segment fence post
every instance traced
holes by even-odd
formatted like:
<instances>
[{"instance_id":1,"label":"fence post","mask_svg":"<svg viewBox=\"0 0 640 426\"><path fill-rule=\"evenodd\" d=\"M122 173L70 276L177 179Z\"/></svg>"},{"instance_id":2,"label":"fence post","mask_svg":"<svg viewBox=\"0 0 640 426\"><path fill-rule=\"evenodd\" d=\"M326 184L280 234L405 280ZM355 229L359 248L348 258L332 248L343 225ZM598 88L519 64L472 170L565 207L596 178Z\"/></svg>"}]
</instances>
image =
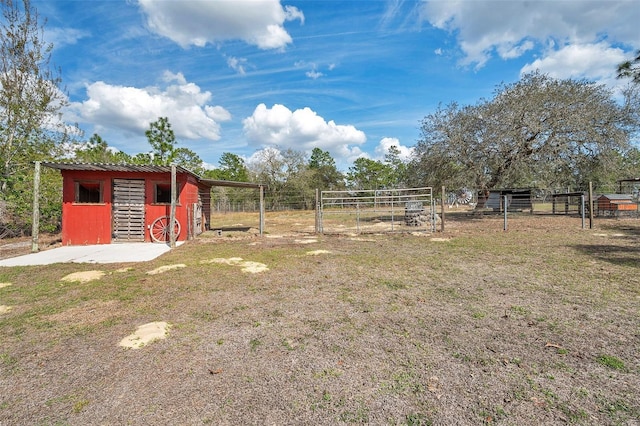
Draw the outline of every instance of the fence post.
<instances>
[{"instance_id":1,"label":"fence post","mask_svg":"<svg viewBox=\"0 0 640 426\"><path fill-rule=\"evenodd\" d=\"M593 188L591 180L589 183L589 228L592 229L593 227Z\"/></svg>"},{"instance_id":2,"label":"fence post","mask_svg":"<svg viewBox=\"0 0 640 426\"><path fill-rule=\"evenodd\" d=\"M506 231L508 230L507 213L507 195L503 196L504 223L503 230Z\"/></svg>"},{"instance_id":3,"label":"fence post","mask_svg":"<svg viewBox=\"0 0 640 426\"><path fill-rule=\"evenodd\" d=\"M441 191L441 232L445 232L445 186L442 186Z\"/></svg>"},{"instance_id":4,"label":"fence post","mask_svg":"<svg viewBox=\"0 0 640 426\"><path fill-rule=\"evenodd\" d=\"M32 252L35 252L39 251L39 223L40 215L39 202L40 180L40 168L41 164L40 161L36 161L35 164L34 176L33 191L33 201L32 224Z\"/></svg>"},{"instance_id":5,"label":"fence post","mask_svg":"<svg viewBox=\"0 0 640 426\"><path fill-rule=\"evenodd\" d=\"M320 231L320 205L319 194L319 190L317 187L315 190L315 230L316 234L321 232Z\"/></svg>"},{"instance_id":6,"label":"fence post","mask_svg":"<svg viewBox=\"0 0 640 426\"><path fill-rule=\"evenodd\" d=\"M173 163L171 166L171 197L170 218L169 223L170 245L171 248L175 248L177 235L175 234L176 214L176 204L177 190L176 167Z\"/></svg>"},{"instance_id":7,"label":"fence post","mask_svg":"<svg viewBox=\"0 0 640 426\"><path fill-rule=\"evenodd\" d=\"M585 198L584 194L582 195L581 196L581 215L582 225L582 229L585 229Z\"/></svg>"},{"instance_id":8,"label":"fence post","mask_svg":"<svg viewBox=\"0 0 640 426\"><path fill-rule=\"evenodd\" d=\"M264 199L264 186L260 184L259 193L260 199L259 230L259 236L263 236L265 221L265 217L264 219L265 214Z\"/></svg>"}]
</instances>

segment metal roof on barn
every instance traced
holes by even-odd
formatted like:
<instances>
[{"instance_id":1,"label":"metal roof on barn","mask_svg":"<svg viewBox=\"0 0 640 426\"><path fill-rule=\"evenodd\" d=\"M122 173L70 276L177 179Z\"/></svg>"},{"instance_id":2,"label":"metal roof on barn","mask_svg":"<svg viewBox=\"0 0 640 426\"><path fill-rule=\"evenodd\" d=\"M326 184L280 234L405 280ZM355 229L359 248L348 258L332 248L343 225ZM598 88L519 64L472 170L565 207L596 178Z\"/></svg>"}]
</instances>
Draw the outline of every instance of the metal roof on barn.
<instances>
[{"instance_id":1,"label":"metal roof on barn","mask_svg":"<svg viewBox=\"0 0 640 426\"><path fill-rule=\"evenodd\" d=\"M603 194L598 198L605 198L610 200L611 201L633 201L633 197L631 195L623 194Z\"/></svg>"},{"instance_id":2,"label":"metal roof on barn","mask_svg":"<svg viewBox=\"0 0 640 426\"><path fill-rule=\"evenodd\" d=\"M82 171L111 172L151 173L171 173L171 165L161 165L122 164L106 163L78 163L56 162L41 162L43 166L59 170ZM266 185L256 183L219 180L202 178L193 172L181 166L176 166L176 172L189 174L195 177L201 183L207 186L214 186L258 189Z\"/></svg>"},{"instance_id":3,"label":"metal roof on barn","mask_svg":"<svg viewBox=\"0 0 640 426\"><path fill-rule=\"evenodd\" d=\"M41 162L43 166L60 170L87 171L114 172L128 172L151 173L171 173L171 166L155 165L124 164L106 163L78 163L56 162ZM176 166L177 173L187 173L197 177L197 175L189 170L180 166Z\"/></svg>"}]
</instances>

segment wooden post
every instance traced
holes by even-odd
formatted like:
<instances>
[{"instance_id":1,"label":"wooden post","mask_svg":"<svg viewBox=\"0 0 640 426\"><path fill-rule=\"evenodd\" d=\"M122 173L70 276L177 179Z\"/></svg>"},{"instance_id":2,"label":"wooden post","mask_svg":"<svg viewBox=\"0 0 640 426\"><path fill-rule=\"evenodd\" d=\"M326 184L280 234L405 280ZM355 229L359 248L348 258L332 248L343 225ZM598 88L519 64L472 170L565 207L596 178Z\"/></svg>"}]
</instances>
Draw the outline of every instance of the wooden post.
<instances>
[{"instance_id":1,"label":"wooden post","mask_svg":"<svg viewBox=\"0 0 640 426\"><path fill-rule=\"evenodd\" d=\"M265 218L264 197L264 186L260 184L259 192L260 190L260 209L259 228L259 232L260 236L263 236L264 230Z\"/></svg>"},{"instance_id":2,"label":"wooden post","mask_svg":"<svg viewBox=\"0 0 640 426\"><path fill-rule=\"evenodd\" d=\"M441 227L440 231L443 232L445 231L445 186L442 186L441 191Z\"/></svg>"},{"instance_id":3,"label":"wooden post","mask_svg":"<svg viewBox=\"0 0 640 426\"><path fill-rule=\"evenodd\" d=\"M176 171L176 166L172 164L171 167L171 199L170 218L169 223L170 245L171 249L176 247L176 240L177 236L174 231L175 231L176 215L177 182Z\"/></svg>"},{"instance_id":4,"label":"wooden post","mask_svg":"<svg viewBox=\"0 0 640 426\"><path fill-rule=\"evenodd\" d=\"M41 165L40 161L36 161L35 164L34 174L33 191L33 201L32 224L32 252L39 252L39 221L40 217L39 204L40 176L40 169Z\"/></svg>"},{"instance_id":5,"label":"wooden post","mask_svg":"<svg viewBox=\"0 0 640 426\"><path fill-rule=\"evenodd\" d=\"M589 183L589 194L588 198L589 202L589 228L593 230L593 217L594 219L593 210L593 188L591 180Z\"/></svg>"},{"instance_id":6,"label":"wooden post","mask_svg":"<svg viewBox=\"0 0 640 426\"><path fill-rule=\"evenodd\" d=\"M315 190L315 233L320 233L320 201L319 190L317 187Z\"/></svg>"}]
</instances>

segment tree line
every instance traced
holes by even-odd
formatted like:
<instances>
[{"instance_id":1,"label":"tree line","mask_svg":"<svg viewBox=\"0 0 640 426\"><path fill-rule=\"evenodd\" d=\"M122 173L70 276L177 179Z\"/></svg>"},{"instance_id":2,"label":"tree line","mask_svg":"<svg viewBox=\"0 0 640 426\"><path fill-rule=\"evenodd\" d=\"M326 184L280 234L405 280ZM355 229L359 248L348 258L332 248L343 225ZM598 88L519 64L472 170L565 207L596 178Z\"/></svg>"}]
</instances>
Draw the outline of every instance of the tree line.
<instances>
[{"instance_id":1,"label":"tree line","mask_svg":"<svg viewBox=\"0 0 640 426\"><path fill-rule=\"evenodd\" d=\"M60 113L67 103L59 71L50 65L52 46L43 39L43 21L28 0L1 0L3 21L0 26L0 196L0 234L28 232L30 228L31 190L34 161L70 161L81 162L180 165L205 178L223 180L260 182L266 185L268 207L274 209L293 204L300 208L313 208L315 189L328 190L383 189L429 186L455 188L469 187L486 191L495 188L533 187L542 188L559 187L584 188L588 182L602 184L640 175L640 156L638 133L640 126L640 50L633 59L617 65L618 77L629 80L630 84L619 94L591 81L579 79L557 79L538 72L523 75L517 82L498 84L491 98L480 100L472 105L461 105L455 102L441 106L422 120L418 138L409 159L401 158L399 147L391 147L381 161L364 157L356 159L346 172L340 171L330 153L316 146L309 154L298 150L269 148L259 151L250 163L240 156L230 152L223 153L216 168L207 170L198 154L185 147L180 147L167 117L158 117L145 133L150 150L132 155L113 149L98 133L85 140L79 127L62 122ZM60 221L60 177L57 171L43 170L41 181L41 224L45 230L55 230ZM247 197L246 192L228 189L218 191L216 195L230 201L239 201Z\"/></svg>"}]
</instances>

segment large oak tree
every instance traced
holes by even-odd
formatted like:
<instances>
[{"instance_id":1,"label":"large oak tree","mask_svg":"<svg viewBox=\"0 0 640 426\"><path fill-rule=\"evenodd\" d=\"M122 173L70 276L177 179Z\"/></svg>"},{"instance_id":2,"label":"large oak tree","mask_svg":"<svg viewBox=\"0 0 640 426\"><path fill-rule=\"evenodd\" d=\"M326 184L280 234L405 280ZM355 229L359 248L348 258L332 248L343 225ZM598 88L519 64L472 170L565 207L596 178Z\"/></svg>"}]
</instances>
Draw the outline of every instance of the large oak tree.
<instances>
[{"instance_id":1,"label":"large oak tree","mask_svg":"<svg viewBox=\"0 0 640 426\"><path fill-rule=\"evenodd\" d=\"M606 173L618 165L617 161L629 147L630 134L638 127L630 110L615 101L611 92L601 85L582 80L559 80L540 73L525 74L517 83L498 85L493 99L480 101L475 105L461 107L455 103L440 108L422 120L421 137L415 148L415 156L410 166L412 184L455 187L474 187L485 190L500 187L552 187L583 186L585 181Z\"/></svg>"}]
</instances>

